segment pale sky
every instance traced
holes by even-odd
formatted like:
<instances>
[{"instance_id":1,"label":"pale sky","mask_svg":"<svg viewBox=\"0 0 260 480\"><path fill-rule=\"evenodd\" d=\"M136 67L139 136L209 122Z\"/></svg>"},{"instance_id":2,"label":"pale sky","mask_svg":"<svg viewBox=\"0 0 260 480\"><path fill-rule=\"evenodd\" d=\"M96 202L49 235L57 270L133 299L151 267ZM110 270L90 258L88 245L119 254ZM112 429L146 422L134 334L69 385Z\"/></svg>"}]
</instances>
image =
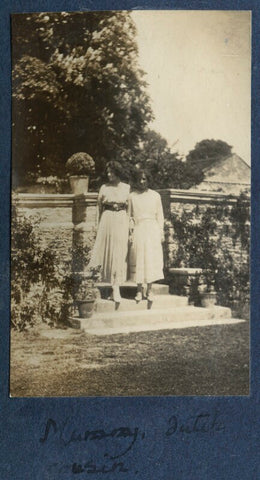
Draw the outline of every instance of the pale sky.
<instances>
[{"instance_id":1,"label":"pale sky","mask_svg":"<svg viewBox=\"0 0 260 480\"><path fill-rule=\"evenodd\" d=\"M146 11L142 10L131 13L138 30L137 41L139 48L139 65L147 73L146 78L156 120L150 126L165 138L173 150L185 155L202 139L220 139L233 146L233 151L250 164L251 122L250 118L251 62L251 15L249 11Z\"/></svg>"}]
</instances>

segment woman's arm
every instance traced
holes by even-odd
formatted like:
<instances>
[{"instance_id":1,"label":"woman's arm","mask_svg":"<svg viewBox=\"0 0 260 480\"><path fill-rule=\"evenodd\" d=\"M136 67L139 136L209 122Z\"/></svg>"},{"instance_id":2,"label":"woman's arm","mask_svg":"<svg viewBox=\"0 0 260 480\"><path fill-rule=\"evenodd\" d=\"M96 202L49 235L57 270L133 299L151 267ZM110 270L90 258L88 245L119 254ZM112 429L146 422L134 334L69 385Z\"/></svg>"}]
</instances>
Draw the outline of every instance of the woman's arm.
<instances>
[{"instance_id":1,"label":"woman's arm","mask_svg":"<svg viewBox=\"0 0 260 480\"><path fill-rule=\"evenodd\" d=\"M103 197L103 185L102 185L99 191L97 200L96 217L96 225L98 225L100 220L103 209L103 203L102 205Z\"/></svg>"},{"instance_id":2,"label":"woman's arm","mask_svg":"<svg viewBox=\"0 0 260 480\"><path fill-rule=\"evenodd\" d=\"M133 241L134 222L133 213L133 207L131 198L129 195L127 202L127 212L129 219L129 242L132 243Z\"/></svg>"},{"instance_id":3,"label":"woman's arm","mask_svg":"<svg viewBox=\"0 0 260 480\"><path fill-rule=\"evenodd\" d=\"M161 234L161 241L164 242L164 217L162 205L160 194L158 194L156 208L157 206L156 217L160 228Z\"/></svg>"}]
</instances>

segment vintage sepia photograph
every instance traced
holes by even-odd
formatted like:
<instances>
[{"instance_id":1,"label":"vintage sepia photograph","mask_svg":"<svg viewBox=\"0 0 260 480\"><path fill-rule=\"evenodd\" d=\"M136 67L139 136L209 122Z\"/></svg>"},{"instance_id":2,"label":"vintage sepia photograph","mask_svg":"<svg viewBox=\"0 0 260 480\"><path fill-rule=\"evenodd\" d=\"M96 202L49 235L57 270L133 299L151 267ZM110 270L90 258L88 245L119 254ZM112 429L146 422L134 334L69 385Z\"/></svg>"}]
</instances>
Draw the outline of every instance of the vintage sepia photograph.
<instances>
[{"instance_id":1,"label":"vintage sepia photograph","mask_svg":"<svg viewBox=\"0 0 260 480\"><path fill-rule=\"evenodd\" d=\"M106 11L17 13L11 15L12 69L12 153L10 397L173 396L248 396L250 392L250 197L251 175L251 11L222 10L114 10Z\"/></svg>"}]
</instances>

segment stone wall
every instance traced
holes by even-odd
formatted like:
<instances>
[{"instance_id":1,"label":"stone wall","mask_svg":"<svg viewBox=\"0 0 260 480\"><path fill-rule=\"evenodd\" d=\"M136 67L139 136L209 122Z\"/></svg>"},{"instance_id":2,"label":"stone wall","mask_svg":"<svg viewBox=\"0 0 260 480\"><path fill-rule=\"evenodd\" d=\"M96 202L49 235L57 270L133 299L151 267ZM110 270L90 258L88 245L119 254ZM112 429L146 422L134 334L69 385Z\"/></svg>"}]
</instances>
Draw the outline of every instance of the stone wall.
<instances>
[{"instance_id":1,"label":"stone wall","mask_svg":"<svg viewBox=\"0 0 260 480\"><path fill-rule=\"evenodd\" d=\"M15 198L19 211L27 216L40 219L39 228L43 245L51 244L57 249L62 259L68 259L72 243L73 227L78 223L84 224L84 230L88 232L90 237L94 236L96 225L96 211L97 193L89 193L79 198L71 194L18 194ZM184 190L166 189L158 191L161 195L166 222L168 223L165 250L165 265L169 267L174 265L174 254L177 248L175 235L173 229L168 222L170 215L175 213L180 215L183 211L190 212L197 206L198 215L211 206L220 205L224 203L230 207L237 201L237 197L221 193L209 192L201 192L189 190ZM229 226L227 222L225 226L227 234L222 237L222 247L227 247L234 257L239 262L243 261L243 252L239 243L234 244L232 239L229 234ZM81 205L80 210L83 206L84 218L77 220L77 210L75 213L75 204ZM219 229L223 229L223 224L219 224Z\"/></svg>"},{"instance_id":2,"label":"stone wall","mask_svg":"<svg viewBox=\"0 0 260 480\"><path fill-rule=\"evenodd\" d=\"M74 195L70 194L18 194L15 198L19 211L26 216L39 221L40 238L43 246L52 245L60 255L61 260L68 260L71 255L72 240L73 232L73 215ZM84 200L87 205L87 212L86 227L90 233L95 227L97 193L89 193Z\"/></svg>"},{"instance_id":3,"label":"stone wall","mask_svg":"<svg viewBox=\"0 0 260 480\"><path fill-rule=\"evenodd\" d=\"M201 214L205 212L208 208L218 206L224 206L230 209L236 204L238 196L215 192L199 192L195 190L184 191L186 190L165 189L159 191L161 195L167 227L167 240L165 246L165 262L167 267L175 266L174 263L174 257L177 250L177 242L173 227L171 225L169 221L171 214L175 214L180 215L183 211L188 212L193 212L195 207L198 219ZM221 236L221 240L220 249L227 249L237 263L249 262L246 253L243 249L239 240L234 242L234 240L231 235L231 223L227 218L224 225L223 222L219 222L217 230L218 235ZM250 201L248 196L248 205Z\"/></svg>"}]
</instances>

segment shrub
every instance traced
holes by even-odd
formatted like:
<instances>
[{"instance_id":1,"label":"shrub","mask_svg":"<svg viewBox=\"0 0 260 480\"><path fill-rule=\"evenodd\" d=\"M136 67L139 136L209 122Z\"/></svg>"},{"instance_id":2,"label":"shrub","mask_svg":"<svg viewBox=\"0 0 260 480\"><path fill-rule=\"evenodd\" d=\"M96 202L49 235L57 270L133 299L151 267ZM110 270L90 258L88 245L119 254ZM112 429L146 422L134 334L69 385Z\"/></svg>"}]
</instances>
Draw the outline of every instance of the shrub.
<instances>
[{"instance_id":1,"label":"shrub","mask_svg":"<svg viewBox=\"0 0 260 480\"><path fill-rule=\"evenodd\" d=\"M58 256L55 252L55 249L50 246L46 248L40 247L40 240L37 231L39 220L33 220L24 216L19 214L14 200L12 210L11 253L11 326L18 330L23 330L30 326L34 325L40 319L52 325L63 320L61 312L64 312L64 308L68 303L68 292L61 291L63 280L63 274Z\"/></svg>"},{"instance_id":2,"label":"shrub","mask_svg":"<svg viewBox=\"0 0 260 480\"><path fill-rule=\"evenodd\" d=\"M84 264L88 263L95 236L95 230L90 235L88 241L83 250L79 247L70 250L70 261L62 262L58 255L55 241L44 248L41 244L38 230L40 218L36 219L28 218L18 213L14 196L12 210L11 255L11 327L21 331L41 321L47 323L51 326L66 324L66 320L74 307L74 298L82 280L72 273L72 261L84 268Z\"/></svg>"},{"instance_id":3,"label":"shrub","mask_svg":"<svg viewBox=\"0 0 260 480\"><path fill-rule=\"evenodd\" d=\"M221 205L209 207L202 213L197 206L190 212L184 212L180 215L170 214L170 224L174 230L174 238L177 244L172 262L175 267L193 267L206 269L209 273L205 279L214 284L219 304L233 308L238 316L244 310L243 314L248 314L242 306L249 308L249 290L250 286L249 275L249 245L250 241L249 234L250 228L249 224L250 216L248 199L245 195L241 194L236 203L231 207L224 203ZM229 236L237 253L237 259L223 240Z\"/></svg>"},{"instance_id":4,"label":"shrub","mask_svg":"<svg viewBox=\"0 0 260 480\"><path fill-rule=\"evenodd\" d=\"M66 170L69 175L88 175L94 172L95 168L95 163L92 157L88 154L84 152L79 152L74 154L67 160L66 165Z\"/></svg>"}]
</instances>

